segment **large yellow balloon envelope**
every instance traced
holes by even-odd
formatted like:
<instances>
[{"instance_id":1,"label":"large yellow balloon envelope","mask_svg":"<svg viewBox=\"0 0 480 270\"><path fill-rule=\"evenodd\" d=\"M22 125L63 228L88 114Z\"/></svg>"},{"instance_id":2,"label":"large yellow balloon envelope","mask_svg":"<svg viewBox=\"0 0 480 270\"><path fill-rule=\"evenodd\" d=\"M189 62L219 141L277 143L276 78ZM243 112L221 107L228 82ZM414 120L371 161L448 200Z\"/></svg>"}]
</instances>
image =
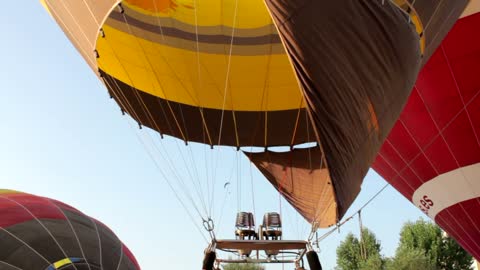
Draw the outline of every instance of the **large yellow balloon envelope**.
<instances>
[{"instance_id":1,"label":"large yellow balloon envelope","mask_svg":"<svg viewBox=\"0 0 480 270\"><path fill-rule=\"evenodd\" d=\"M465 7L467 0L450 1L418 0L414 1L340 0L333 1L285 0L104 0L64 1L44 0L47 8L94 70L101 76L111 95L125 111L141 124L187 142L192 141L212 145L273 147L280 146L294 147L300 143L317 142L319 146L305 151L289 151L283 154L266 153L248 156L272 183L309 222L324 226L332 225L342 217L360 190L360 185L371 163L406 102L420 68Z\"/></svg>"}]
</instances>

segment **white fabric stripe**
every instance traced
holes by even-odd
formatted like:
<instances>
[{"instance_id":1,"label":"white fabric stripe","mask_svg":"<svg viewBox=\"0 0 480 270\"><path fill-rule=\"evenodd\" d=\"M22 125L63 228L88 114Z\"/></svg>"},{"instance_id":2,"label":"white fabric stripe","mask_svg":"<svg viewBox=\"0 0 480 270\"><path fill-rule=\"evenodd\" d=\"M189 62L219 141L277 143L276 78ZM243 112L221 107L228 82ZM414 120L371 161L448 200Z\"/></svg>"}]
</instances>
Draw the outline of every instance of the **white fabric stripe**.
<instances>
[{"instance_id":1,"label":"white fabric stripe","mask_svg":"<svg viewBox=\"0 0 480 270\"><path fill-rule=\"evenodd\" d=\"M438 213L454 205L471 199L480 198L480 163L475 164L464 167L445 173L434 178L425 183L415 191L412 198L412 202L434 220Z\"/></svg>"}]
</instances>

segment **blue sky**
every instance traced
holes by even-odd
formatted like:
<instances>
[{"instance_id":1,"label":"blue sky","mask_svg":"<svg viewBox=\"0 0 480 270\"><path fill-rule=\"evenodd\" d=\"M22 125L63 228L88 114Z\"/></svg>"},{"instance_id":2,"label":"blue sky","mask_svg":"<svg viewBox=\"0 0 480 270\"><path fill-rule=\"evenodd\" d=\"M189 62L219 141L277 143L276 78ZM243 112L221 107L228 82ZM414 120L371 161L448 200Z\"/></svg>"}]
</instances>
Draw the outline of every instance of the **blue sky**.
<instances>
[{"instance_id":1,"label":"blue sky","mask_svg":"<svg viewBox=\"0 0 480 270\"><path fill-rule=\"evenodd\" d=\"M61 200L102 221L113 229L133 252L144 270L159 269L167 267L178 269L199 269L206 244L169 187L162 172L171 183L178 184L178 180L160 156L166 152L182 178L188 173L181 157L192 152L200 179L213 179L212 170L207 173L205 168L216 168L214 162L218 161L215 186L215 220L222 216L222 221L218 228L219 237L232 238L234 217L238 208L250 211L254 208L251 197L253 182L256 215L258 220L265 211L279 211L278 195L262 176L243 159L237 159L237 154L229 149L213 152L198 145L187 147L171 139L159 141L156 136L145 129L138 130L127 116L122 116L118 106L109 98L106 90L66 38L62 32L37 1L5 1L0 22L2 37L0 44L0 120L0 187L18 190ZM420 211L393 189L389 187L362 212L363 224L373 230L382 243L384 255L393 256L398 240L398 234L403 223L424 216ZM358 220L353 220L322 242L320 256L325 269L332 269L335 265L335 249L348 232L358 233ZM307 237L308 226L282 201L286 238ZM386 184L374 171L369 172L362 187L362 191L349 212L354 211ZM151 146L144 147L141 142L152 139L160 151ZM237 195L237 179L241 179L241 200L239 205ZM158 159L158 168L145 150L153 150L153 157ZM189 210L194 211L187 198L182 197ZM223 186L227 181L231 183L227 191ZM200 224L198 217L194 215L196 223ZM191 188L189 194L197 195ZM278 266L267 269L282 269ZM200 183L206 188L205 180ZM236 169L237 160L240 167Z\"/></svg>"}]
</instances>

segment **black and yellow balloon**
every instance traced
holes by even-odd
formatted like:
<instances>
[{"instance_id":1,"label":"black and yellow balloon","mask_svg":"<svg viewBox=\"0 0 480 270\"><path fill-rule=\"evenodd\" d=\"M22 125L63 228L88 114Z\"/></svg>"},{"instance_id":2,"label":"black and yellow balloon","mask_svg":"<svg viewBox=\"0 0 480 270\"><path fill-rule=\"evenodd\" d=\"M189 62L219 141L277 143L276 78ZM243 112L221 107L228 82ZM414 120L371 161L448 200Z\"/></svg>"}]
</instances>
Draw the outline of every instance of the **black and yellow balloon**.
<instances>
[{"instance_id":1,"label":"black and yellow balloon","mask_svg":"<svg viewBox=\"0 0 480 270\"><path fill-rule=\"evenodd\" d=\"M467 0L449 1L423 0L357 0L316 0L144 0L66 1L44 0L46 7L90 65L102 79L110 93L122 109L142 125L187 142L197 142L213 146L222 145L234 147L255 146L267 149L262 155L248 155L272 183L309 222L327 226L334 224L342 217L357 195L364 176L406 102L420 69L465 7ZM292 150L282 154L271 154L268 149L275 146L285 146ZM306 151L294 150L298 144L315 142L319 145Z\"/></svg>"}]
</instances>

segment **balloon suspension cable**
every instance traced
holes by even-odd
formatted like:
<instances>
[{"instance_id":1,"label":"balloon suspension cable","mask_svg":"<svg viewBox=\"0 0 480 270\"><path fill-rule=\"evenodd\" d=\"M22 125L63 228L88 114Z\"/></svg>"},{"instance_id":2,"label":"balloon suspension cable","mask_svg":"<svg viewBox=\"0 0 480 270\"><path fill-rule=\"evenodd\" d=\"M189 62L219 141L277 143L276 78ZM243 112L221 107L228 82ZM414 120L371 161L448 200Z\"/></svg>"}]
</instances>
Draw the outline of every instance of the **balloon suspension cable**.
<instances>
[{"instance_id":1,"label":"balloon suspension cable","mask_svg":"<svg viewBox=\"0 0 480 270\"><path fill-rule=\"evenodd\" d=\"M214 231L215 226L214 223L213 219L209 217L208 219L203 219L202 217L203 223L203 225L205 229L209 234L213 242L216 238Z\"/></svg>"},{"instance_id":2,"label":"balloon suspension cable","mask_svg":"<svg viewBox=\"0 0 480 270\"><path fill-rule=\"evenodd\" d=\"M318 244L336 231L340 232L340 227L341 227L346 223L351 220L357 215L361 215L361 211L365 208L383 192L389 185L391 184L387 183L373 196L363 205L355 212L347 218L340 222L332 229L321 236L320 237L316 237L316 240L312 242L312 245L320 245Z\"/></svg>"},{"instance_id":3,"label":"balloon suspension cable","mask_svg":"<svg viewBox=\"0 0 480 270\"><path fill-rule=\"evenodd\" d=\"M316 221L312 223L312 225L310 233L307 239L307 242L312 242L312 241L315 237L317 231L319 227L319 223Z\"/></svg>"},{"instance_id":4,"label":"balloon suspension cable","mask_svg":"<svg viewBox=\"0 0 480 270\"><path fill-rule=\"evenodd\" d=\"M365 243L364 241L363 226L361 214L361 210L359 211L358 212L359 225L360 235L360 251L362 259L366 260L368 255L367 254Z\"/></svg>"}]
</instances>

